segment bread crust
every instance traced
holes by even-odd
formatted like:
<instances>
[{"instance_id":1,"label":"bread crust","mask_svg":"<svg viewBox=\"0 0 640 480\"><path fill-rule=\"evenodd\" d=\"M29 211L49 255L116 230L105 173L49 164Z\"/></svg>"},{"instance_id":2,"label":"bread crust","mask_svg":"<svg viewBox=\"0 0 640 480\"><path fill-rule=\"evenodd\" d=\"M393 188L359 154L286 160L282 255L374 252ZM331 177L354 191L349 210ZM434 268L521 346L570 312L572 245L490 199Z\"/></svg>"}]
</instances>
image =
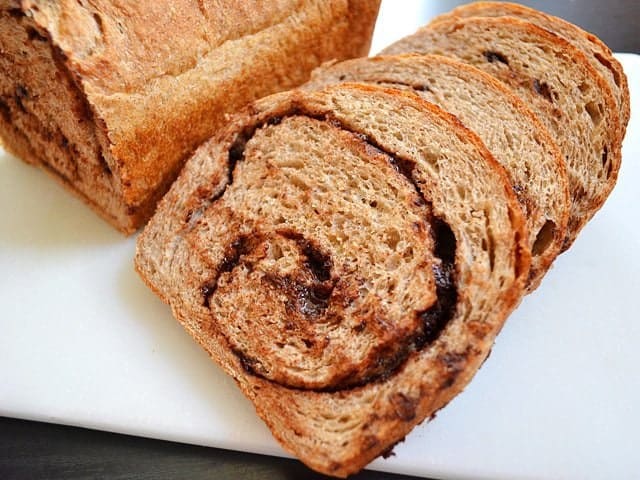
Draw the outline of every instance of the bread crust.
<instances>
[{"instance_id":1,"label":"bread crust","mask_svg":"<svg viewBox=\"0 0 640 480\"><path fill-rule=\"evenodd\" d=\"M314 469L330 475L344 477L358 471L401 439L416 425L433 414L462 390L485 359L507 315L519 302L528 274L530 259L523 216L503 170L476 136L451 115L411 94L375 87L347 84L314 94L298 92L276 95L260 101L234 120L225 132L199 149L160 204L158 211L138 239L135 266L145 282L169 305L178 320L224 370L234 378L283 447ZM501 290L488 287L497 279L479 261L464 261L471 253L461 235L456 261L459 283L459 310L434 342L409 356L399 368L388 376L362 385L334 391L318 391L286 387L249 372L202 305L200 284L203 266L194 256L194 239L185 227L186 217L194 225L204 225L193 215L203 203L215 206L229 180L229 153L240 134L273 119L275 125L288 115L328 115L357 132L363 116L341 113L340 98L361 101L392 102L396 111L418 115L447 127L447 132L467 145L483 159L478 161L499 198L495 208L507 208L501 218L509 224L508 231L494 232L500 255L500 265L509 265ZM434 192L433 207L435 215L446 215L446 200L437 195L437 182L426 187ZM473 304L479 287L483 297L491 306L488 313L474 317ZM362 132L374 141L381 141L370 131ZM463 225L451 225L455 231Z\"/></svg>"},{"instance_id":2,"label":"bread crust","mask_svg":"<svg viewBox=\"0 0 640 480\"><path fill-rule=\"evenodd\" d=\"M115 3L105 0L96 0L89 3L64 0L58 2L3 0L0 9L10 22L20 23L34 41L46 42L58 60L52 67L61 75L70 77L77 95L85 100L87 118L78 121L91 123L102 158L102 166L109 170L110 192L97 191L89 175L81 179L66 179L65 184L91 200L114 225L125 233L132 233L149 218L157 201L177 175L184 161L196 147L223 126L229 113L262 96L292 87L306 80L311 70L323 61L367 54L380 1L357 0L252 2L174 1L130 1ZM3 73L14 82L16 74L9 70ZM38 158L37 164L50 163L47 159ZM22 81L27 91L31 91L31 85Z\"/></svg>"}]
</instances>

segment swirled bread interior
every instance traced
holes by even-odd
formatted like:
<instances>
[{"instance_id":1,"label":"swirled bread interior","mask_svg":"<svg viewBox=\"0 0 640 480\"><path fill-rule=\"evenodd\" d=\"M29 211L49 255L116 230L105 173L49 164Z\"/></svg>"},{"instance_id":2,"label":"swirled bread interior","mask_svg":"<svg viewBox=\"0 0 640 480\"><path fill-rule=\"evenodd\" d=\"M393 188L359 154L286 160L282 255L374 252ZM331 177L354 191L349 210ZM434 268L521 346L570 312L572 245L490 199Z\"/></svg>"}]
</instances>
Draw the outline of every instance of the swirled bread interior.
<instances>
[{"instance_id":1,"label":"swirled bread interior","mask_svg":"<svg viewBox=\"0 0 640 480\"><path fill-rule=\"evenodd\" d=\"M224 133L198 149L138 240L136 267L144 279L171 307L177 319L235 380L283 446L314 469L337 477L354 473L390 447L462 389L485 358L502 323L520 299L527 278L530 259L523 216L505 173L477 137L454 117L408 93L348 83L316 92L292 92L265 98L237 117Z\"/></svg>"}]
</instances>

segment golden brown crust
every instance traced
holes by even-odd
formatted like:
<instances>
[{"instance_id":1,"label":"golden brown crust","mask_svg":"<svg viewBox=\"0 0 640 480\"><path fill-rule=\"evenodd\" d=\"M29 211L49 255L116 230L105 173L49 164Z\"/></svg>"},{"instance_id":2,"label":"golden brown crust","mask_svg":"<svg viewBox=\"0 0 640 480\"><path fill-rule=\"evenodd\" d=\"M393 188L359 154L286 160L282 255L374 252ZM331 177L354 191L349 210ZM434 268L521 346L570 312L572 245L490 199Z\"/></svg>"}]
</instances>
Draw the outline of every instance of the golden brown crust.
<instances>
[{"instance_id":1,"label":"golden brown crust","mask_svg":"<svg viewBox=\"0 0 640 480\"><path fill-rule=\"evenodd\" d=\"M98 204L121 230L132 232L147 219L155 203L178 173L185 158L203 141L224 125L226 114L261 96L295 86L305 80L312 69L324 60L349 58L367 53L379 2L363 0L333 0L329 2L290 0L271 2L216 2L210 1L146 2L130 1L115 3L104 0L97 0L89 4L67 0L52 2L29 0L22 2L5 0L0 7L10 12L11 21L24 23L40 39L49 42L61 60L57 66L61 75L71 77L80 95L86 100L104 161L112 171L113 193L120 205L98 195L87 185L75 187Z\"/></svg>"},{"instance_id":2,"label":"golden brown crust","mask_svg":"<svg viewBox=\"0 0 640 480\"><path fill-rule=\"evenodd\" d=\"M147 284L171 305L174 315L225 371L233 376L244 393L254 402L257 411L284 447L316 470L335 476L346 476L359 470L402 438L415 426L443 406L466 385L486 356L505 318L518 302L527 279L530 259L523 216L504 172L477 137L452 116L410 94L375 87L345 85L315 94L293 92L264 99L236 118L224 133L198 150L160 205L158 213L144 230L137 244L136 268ZM436 340L409 356L398 370L383 378L358 386L328 391L289 388L248 370L246 362L231 350L229 340L203 303L202 291L209 295L213 288L200 288L202 280L210 278L193 242L206 249L207 259L217 251L216 243L227 234L224 226L206 242L209 221L221 212L247 177L259 164L229 175L227 162L239 135L244 135L260 124L271 139L287 121L289 115L315 118L324 115L330 125L338 125L384 149L415 162L416 174L411 176L433 207L434 214L449 222L459 242L456 257L456 274L459 296L455 315ZM474 232L461 233L468 226L458 220L449 196L443 194L445 187L427 173L429 167L421 157L411 157L389 136L363 124L368 102L385 117L385 125L393 129L403 115L422 119L418 125L431 126L455 145L466 145L461 159L487 176L480 188L493 192L492 209L484 211L492 228L491 237L496 254L494 271L489 266L490 254L465 239ZM247 148L256 160L269 155L269 150L249 142ZM443 156L442 173L433 174L444 180L457 163L447 164ZM243 215L249 209L244 207L234 215ZM194 231L203 231L204 237L194 237ZM295 135L287 140L295 144ZM377 242L371 242L372 254ZM245 293L254 298L254 290ZM264 212L266 222L271 212ZM299 214L299 221L309 217ZM503 282L501 289L493 286Z\"/></svg>"}]
</instances>

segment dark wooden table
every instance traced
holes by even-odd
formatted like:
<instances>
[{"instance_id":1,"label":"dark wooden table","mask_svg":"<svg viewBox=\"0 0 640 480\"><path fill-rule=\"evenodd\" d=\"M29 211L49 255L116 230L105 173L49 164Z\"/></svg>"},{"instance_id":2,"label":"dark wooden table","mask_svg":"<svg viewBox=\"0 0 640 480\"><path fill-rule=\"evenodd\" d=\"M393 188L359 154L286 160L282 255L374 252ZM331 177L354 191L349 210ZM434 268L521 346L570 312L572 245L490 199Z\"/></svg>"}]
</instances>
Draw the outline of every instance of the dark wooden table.
<instances>
[{"instance_id":1,"label":"dark wooden table","mask_svg":"<svg viewBox=\"0 0 640 480\"><path fill-rule=\"evenodd\" d=\"M132 437L128 436L5 418L0 418L0 480L27 479L162 479L166 478L213 479L320 479L325 477L315 474L296 461ZM572 1L532 0L523 3L565 18L599 35L614 51L640 53L640 0L576 0ZM366 471L352 478L367 480L393 479L402 480L410 477ZM429 11L445 11L464 2L452 0L429 0ZM394 0L394 4L401 8L401 2Z\"/></svg>"}]
</instances>

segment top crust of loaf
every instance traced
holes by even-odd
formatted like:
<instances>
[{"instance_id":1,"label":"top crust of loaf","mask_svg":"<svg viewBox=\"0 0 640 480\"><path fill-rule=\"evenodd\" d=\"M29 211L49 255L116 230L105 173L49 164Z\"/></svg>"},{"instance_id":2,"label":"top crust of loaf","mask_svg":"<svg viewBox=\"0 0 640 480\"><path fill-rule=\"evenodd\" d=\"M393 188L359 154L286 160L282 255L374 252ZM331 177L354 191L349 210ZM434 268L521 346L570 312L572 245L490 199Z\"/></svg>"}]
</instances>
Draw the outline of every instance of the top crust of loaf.
<instances>
[{"instance_id":1,"label":"top crust of loaf","mask_svg":"<svg viewBox=\"0 0 640 480\"><path fill-rule=\"evenodd\" d=\"M379 1L357 0L306 1L282 0L271 2L200 1L180 0L169 2L96 0L91 2L26 0L22 2L3 0L9 9L18 9L36 24L38 35L50 41L88 105L102 144L105 165L113 172L116 193L132 212L165 190L192 151L225 123L225 115L262 96L298 85L306 80L310 71L322 61L365 55L368 50ZM143 220L132 215L128 225L113 219L121 229L131 233Z\"/></svg>"},{"instance_id":2,"label":"top crust of loaf","mask_svg":"<svg viewBox=\"0 0 640 480\"><path fill-rule=\"evenodd\" d=\"M416 96L392 90L358 85L344 85L313 93L291 92L262 99L236 118L218 138L202 146L190 160L137 242L136 268L153 290L170 305L175 316L225 371L232 375L281 444L312 468L331 475L345 476L357 471L406 435L412 428L447 403L468 382L486 356L504 320L520 299L530 263L523 217L503 171L477 137L452 116ZM402 182L396 186L401 198L409 199L412 191L424 196L424 206L449 226L455 238L455 283L458 294L453 316L425 347L409 352L401 364L372 380L330 390L282 385L283 378L268 380L272 370L233 350L229 342L242 349L240 329L229 332L230 324L257 329L237 320L248 313L247 319L263 322L250 314L253 302L242 300L241 311L225 319L212 316L211 309L224 309L225 296L239 294L243 286L233 280L263 270L265 263L253 255L263 258L275 243L300 265L303 285L312 280L303 270L315 271L315 282L332 282L341 262L333 247L318 240L330 226L308 231L292 244L282 243L277 232L254 241L232 242L225 248L230 234L254 224L276 225L311 221L288 203L289 195L252 196L256 188L267 192L269 179L283 171L298 171L305 156L293 161L298 138L314 139L313 134L333 139L339 156L330 147L312 155L325 169L339 167L344 154L338 145L347 145L372 167L378 162L391 162L410 183ZM323 192L319 185L310 192L301 211L320 206L314 192ZM301 188L313 178L299 175L282 189ZM334 195L352 197L362 189L357 184ZM376 242L371 242L359 255L375 254ZM449 249L436 244L443 263ZM330 255L305 252L306 244ZM433 302L427 285L424 305ZM264 293L251 288L248 299ZM392 183L397 174L389 170L387 176ZM353 329L354 342L363 330ZM300 134L280 137L293 129ZM243 169L243 162L253 162L251 168ZM326 307L315 305L308 314ZM314 356L313 344L304 347ZM319 212L318 220L332 218Z\"/></svg>"}]
</instances>

